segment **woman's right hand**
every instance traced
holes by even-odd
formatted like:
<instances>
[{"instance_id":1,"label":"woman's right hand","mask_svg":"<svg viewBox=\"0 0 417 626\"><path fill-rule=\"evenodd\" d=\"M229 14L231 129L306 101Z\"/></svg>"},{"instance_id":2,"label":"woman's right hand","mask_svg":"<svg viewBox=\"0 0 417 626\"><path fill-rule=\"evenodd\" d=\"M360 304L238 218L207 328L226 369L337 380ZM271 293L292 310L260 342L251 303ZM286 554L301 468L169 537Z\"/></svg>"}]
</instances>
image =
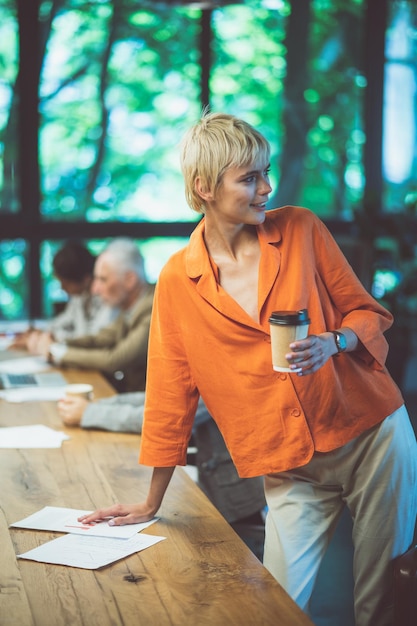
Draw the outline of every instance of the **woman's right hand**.
<instances>
[{"instance_id":1,"label":"woman's right hand","mask_svg":"<svg viewBox=\"0 0 417 626\"><path fill-rule=\"evenodd\" d=\"M78 521L86 524L95 522L108 521L109 526L116 526L134 524L149 521L155 516L155 512L149 508L146 502L142 503L126 505L116 504L107 508L99 509L90 514L84 515L77 519Z\"/></svg>"},{"instance_id":2,"label":"woman's right hand","mask_svg":"<svg viewBox=\"0 0 417 626\"><path fill-rule=\"evenodd\" d=\"M145 522L153 519L159 509L166 490L175 469L175 465L171 467L154 467L149 492L146 501L138 504L132 504L128 505L116 504L107 508L99 509L90 514L81 516L78 521L85 523L89 523L107 520L110 526L115 526Z\"/></svg>"},{"instance_id":3,"label":"woman's right hand","mask_svg":"<svg viewBox=\"0 0 417 626\"><path fill-rule=\"evenodd\" d=\"M138 504L115 504L105 509L98 509L92 513L79 517L78 521L87 524L107 520L110 526L123 526L126 524L138 524L142 522L147 522L154 518L161 505L163 497L171 479L175 469L175 465L172 467L154 467L150 486L148 496L145 501Z\"/></svg>"}]
</instances>

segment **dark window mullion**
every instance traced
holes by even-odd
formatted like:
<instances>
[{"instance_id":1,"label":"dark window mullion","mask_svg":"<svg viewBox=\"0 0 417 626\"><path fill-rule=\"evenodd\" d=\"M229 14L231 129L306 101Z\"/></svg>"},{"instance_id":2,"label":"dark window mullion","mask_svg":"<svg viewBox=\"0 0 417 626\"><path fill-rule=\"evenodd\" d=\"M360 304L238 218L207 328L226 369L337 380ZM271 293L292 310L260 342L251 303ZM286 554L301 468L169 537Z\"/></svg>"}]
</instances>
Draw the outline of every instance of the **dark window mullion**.
<instances>
[{"instance_id":1,"label":"dark window mullion","mask_svg":"<svg viewBox=\"0 0 417 626\"><path fill-rule=\"evenodd\" d=\"M366 135L366 142L364 152L365 187L364 210L371 218L382 211L382 191L383 187L382 168L383 101L385 46L385 37L387 26L388 0L368 0L365 15L364 40L364 70L367 81L367 86L365 94L364 113L364 123Z\"/></svg>"},{"instance_id":2,"label":"dark window mullion","mask_svg":"<svg viewBox=\"0 0 417 626\"><path fill-rule=\"evenodd\" d=\"M200 94L202 109L210 105L210 88L211 56L212 34L212 26L211 22L212 18L212 9L203 9L201 12L201 18L200 22L201 26L200 35L200 52L201 74L201 92Z\"/></svg>"},{"instance_id":3,"label":"dark window mullion","mask_svg":"<svg viewBox=\"0 0 417 626\"><path fill-rule=\"evenodd\" d=\"M39 209L40 202L38 146L39 118L38 108L40 65L39 38L39 0L17 0L19 28L19 70L17 87L19 94L19 147L21 220L30 231L27 262L27 274L29 290L29 316L34 317L40 317L41 311L40 245L42 237Z\"/></svg>"}]
</instances>

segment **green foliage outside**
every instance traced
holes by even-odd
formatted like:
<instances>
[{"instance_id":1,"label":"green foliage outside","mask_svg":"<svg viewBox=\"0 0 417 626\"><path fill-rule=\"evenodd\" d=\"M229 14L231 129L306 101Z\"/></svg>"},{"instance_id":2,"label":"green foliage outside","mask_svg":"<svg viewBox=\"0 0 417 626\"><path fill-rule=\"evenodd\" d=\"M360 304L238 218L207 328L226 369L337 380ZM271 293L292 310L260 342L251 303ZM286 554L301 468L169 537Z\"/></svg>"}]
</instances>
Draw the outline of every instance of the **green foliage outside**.
<instances>
[{"instance_id":1,"label":"green foliage outside","mask_svg":"<svg viewBox=\"0 0 417 626\"><path fill-rule=\"evenodd\" d=\"M199 42L201 10L145 0L45 0L41 2L40 21L43 46L40 82L40 123L41 213L45 220L129 221L178 222L199 219L186 205L178 160L178 143L185 129L199 117L201 111ZM212 12L212 63L210 82L211 108L241 115L267 135L272 147L271 178L274 190L271 206L287 203L306 205L321 216L351 220L355 209L361 206L364 191L363 148L366 139L363 124L363 98L366 85L362 67L364 0L247 0L242 4L232 4ZM17 211L16 101L14 86L18 69L15 1L0 0L0 213ZM17 242L5 242L0 251L0 285L17 296L0 304L1 314L8 317L24 316L27 287L25 283L25 256ZM157 239L147 242L153 268L159 267L158 259L182 245L184 241ZM50 273L50 252L43 257L42 271L47 298L54 289ZM306 27L306 38L289 34L299 32Z\"/></svg>"},{"instance_id":2,"label":"green foliage outside","mask_svg":"<svg viewBox=\"0 0 417 626\"><path fill-rule=\"evenodd\" d=\"M199 72L197 46L199 10L170 9L159 4L115 1L85 2L66 0L58 10L49 33L41 78L41 109L40 154L42 173L42 212L48 220L68 220L84 218L90 221L114 220L133 221L180 221L194 218L185 203L182 182L177 160L177 144L185 128L197 119L199 112Z\"/></svg>"},{"instance_id":3,"label":"green foliage outside","mask_svg":"<svg viewBox=\"0 0 417 626\"><path fill-rule=\"evenodd\" d=\"M25 279L26 249L26 243L22 240L18 240L10 241L4 240L0 242L0 321L6 319L18 319L23 317L22 313L26 312L27 292L27 283Z\"/></svg>"}]
</instances>

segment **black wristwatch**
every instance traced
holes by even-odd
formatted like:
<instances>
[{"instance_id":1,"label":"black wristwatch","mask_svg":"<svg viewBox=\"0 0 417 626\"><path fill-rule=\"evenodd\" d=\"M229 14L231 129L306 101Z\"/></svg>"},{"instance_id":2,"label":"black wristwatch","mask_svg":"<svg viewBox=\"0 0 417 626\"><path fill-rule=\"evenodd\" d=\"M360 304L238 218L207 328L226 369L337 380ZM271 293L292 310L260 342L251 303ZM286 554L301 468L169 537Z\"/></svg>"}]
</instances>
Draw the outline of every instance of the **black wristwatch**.
<instances>
[{"instance_id":1,"label":"black wristwatch","mask_svg":"<svg viewBox=\"0 0 417 626\"><path fill-rule=\"evenodd\" d=\"M337 349L337 352L340 353L345 351L347 347L347 343L345 335L339 331L331 331L334 336Z\"/></svg>"}]
</instances>

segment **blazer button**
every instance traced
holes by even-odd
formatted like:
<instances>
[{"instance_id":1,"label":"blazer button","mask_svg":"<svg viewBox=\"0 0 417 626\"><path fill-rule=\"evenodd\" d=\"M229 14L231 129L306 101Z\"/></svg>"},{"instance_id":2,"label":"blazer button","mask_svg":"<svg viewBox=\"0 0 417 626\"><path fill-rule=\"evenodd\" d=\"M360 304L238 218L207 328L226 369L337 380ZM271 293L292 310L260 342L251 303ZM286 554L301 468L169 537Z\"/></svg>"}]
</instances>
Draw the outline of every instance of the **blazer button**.
<instances>
[{"instance_id":1,"label":"blazer button","mask_svg":"<svg viewBox=\"0 0 417 626\"><path fill-rule=\"evenodd\" d=\"M294 409L291 411L291 415L295 417L299 417L301 415L301 411L298 409Z\"/></svg>"},{"instance_id":2,"label":"blazer button","mask_svg":"<svg viewBox=\"0 0 417 626\"><path fill-rule=\"evenodd\" d=\"M280 380L285 381L287 378L287 374L283 373L280 373L280 377L279 375Z\"/></svg>"}]
</instances>

